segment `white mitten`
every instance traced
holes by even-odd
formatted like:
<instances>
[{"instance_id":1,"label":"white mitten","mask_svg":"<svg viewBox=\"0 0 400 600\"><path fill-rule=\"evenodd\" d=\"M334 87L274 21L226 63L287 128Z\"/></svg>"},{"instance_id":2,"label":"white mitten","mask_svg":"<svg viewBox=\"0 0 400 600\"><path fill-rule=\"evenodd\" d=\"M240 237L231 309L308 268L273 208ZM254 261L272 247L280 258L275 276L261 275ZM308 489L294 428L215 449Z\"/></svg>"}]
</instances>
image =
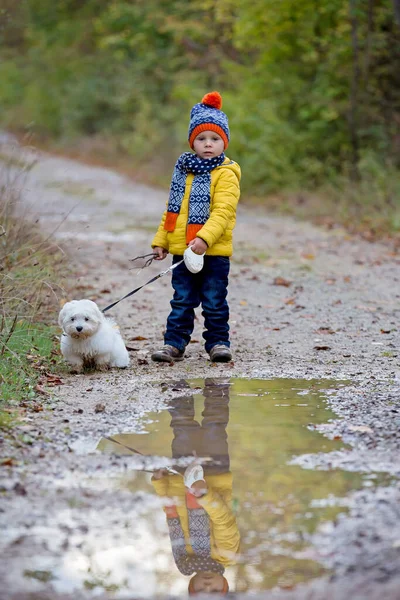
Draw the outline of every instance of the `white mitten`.
<instances>
[{"instance_id":1,"label":"white mitten","mask_svg":"<svg viewBox=\"0 0 400 600\"><path fill-rule=\"evenodd\" d=\"M194 252L189 246L184 252L183 257L185 265L190 272L195 274L201 271L203 267L204 263L204 254L199 255Z\"/></svg>"},{"instance_id":2,"label":"white mitten","mask_svg":"<svg viewBox=\"0 0 400 600\"><path fill-rule=\"evenodd\" d=\"M190 488L195 482L200 481L204 481L204 472L202 466L196 462L191 463L186 469L184 473L184 483L185 487Z\"/></svg>"}]
</instances>

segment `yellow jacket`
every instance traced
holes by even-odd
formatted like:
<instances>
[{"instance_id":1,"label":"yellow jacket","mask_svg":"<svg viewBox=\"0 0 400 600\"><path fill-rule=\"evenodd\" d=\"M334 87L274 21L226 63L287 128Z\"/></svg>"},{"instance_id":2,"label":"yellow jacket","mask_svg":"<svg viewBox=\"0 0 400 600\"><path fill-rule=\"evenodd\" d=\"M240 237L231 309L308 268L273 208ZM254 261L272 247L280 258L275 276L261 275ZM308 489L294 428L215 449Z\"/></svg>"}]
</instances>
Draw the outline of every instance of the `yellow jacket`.
<instances>
[{"instance_id":1,"label":"yellow jacket","mask_svg":"<svg viewBox=\"0 0 400 600\"><path fill-rule=\"evenodd\" d=\"M224 163L211 171L211 179L210 194L211 198L210 211L210 216L197 235L207 243L208 247L206 254L216 256L231 256L233 252L232 239L232 234L236 221L236 210L240 195L240 189L239 184L241 175L240 166L226 157ZM194 174L187 174L185 191L175 228L173 232L167 232L164 228L167 210L164 213L157 232L152 242L152 247L159 246L164 248L174 255L182 255L187 247L186 238L186 229L188 220L190 192Z\"/></svg>"},{"instance_id":2,"label":"yellow jacket","mask_svg":"<svg viewBox=\"0 0 400 600\"><path fill-rule=\"evenodd\" d=\"M240 536L235 517L230 507L232 500L232 474L228 472L223 474L205 475L208 491L202 498L196 498L197 502L203 507L209 516L211 535L211 558L221 563L224 567L235 564L235 558L239 550ZM194 555L190 542L188 515L186 504L186 490L181 475L167 475L158 480L151 480L158 495L169 499L169 504L174 504L178 513L186 543L186 550L189 555Z\"/></svg>"}]
</instances>

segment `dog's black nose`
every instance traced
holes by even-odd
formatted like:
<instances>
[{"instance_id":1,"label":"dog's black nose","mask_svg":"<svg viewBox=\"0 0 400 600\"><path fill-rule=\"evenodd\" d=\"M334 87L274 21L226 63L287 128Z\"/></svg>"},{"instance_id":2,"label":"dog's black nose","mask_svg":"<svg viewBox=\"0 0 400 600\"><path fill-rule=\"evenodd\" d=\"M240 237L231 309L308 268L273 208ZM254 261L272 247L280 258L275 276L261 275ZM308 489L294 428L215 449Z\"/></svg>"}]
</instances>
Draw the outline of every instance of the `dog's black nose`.
<instances>
[{"instance_id":1,"label":"dog's black nose","mask_svg":"<svg viewBox=\"0 0 400 600\"><path fill-rule=\"evenodd\" d=\"M83 330L83 327L81 326L77 326L76 329L79 333L80 332Z\"/></svg>"}]
</instances>

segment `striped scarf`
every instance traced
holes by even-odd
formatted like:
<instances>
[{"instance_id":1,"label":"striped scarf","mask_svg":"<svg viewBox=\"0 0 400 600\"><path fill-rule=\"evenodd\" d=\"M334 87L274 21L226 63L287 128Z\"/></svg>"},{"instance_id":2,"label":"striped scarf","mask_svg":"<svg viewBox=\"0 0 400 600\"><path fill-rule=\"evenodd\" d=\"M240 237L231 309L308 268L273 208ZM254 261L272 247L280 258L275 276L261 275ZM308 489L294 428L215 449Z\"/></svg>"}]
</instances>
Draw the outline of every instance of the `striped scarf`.
<instances>
[{"instance_id":1,"label":"striped scarf","mask_svg":"<svg viewBox=\"0 0 400 600\"><path fill-rule=\"evenodd\" d=\"M164 229L169 232L173 232L175 228L185 191L186 178L188 173L194 174L194 178L192 183L189 200L189 215L186 233L186 242L188 243L195 238L197 233L209 218L211 197L210 193L211 181L211 171L222 164L226 158L224 153L216 157L208 159L203 159L192 153L186 152L179 157L176 163L173 174L170 189L169 199L166 218L164 225Z\"/></svg>"},{"instance_id":2,"label":"striped scarf","mask_svg":"<svg viewBox=\"0 0 400 600\"><path fill-rule=\"evenodd\" d=\"M211 558L210 531L210 526L209 517L203 507L188 509L188 520L190 535L190 544L195 554L190 556L186 550L186 543L183 530L178 515L168 517L167 520L173 556L177 567L182 574L189 575L202 571L210 571L218 573L222 575L225 570L222 564Z\"/></svg>"}]
</instances>

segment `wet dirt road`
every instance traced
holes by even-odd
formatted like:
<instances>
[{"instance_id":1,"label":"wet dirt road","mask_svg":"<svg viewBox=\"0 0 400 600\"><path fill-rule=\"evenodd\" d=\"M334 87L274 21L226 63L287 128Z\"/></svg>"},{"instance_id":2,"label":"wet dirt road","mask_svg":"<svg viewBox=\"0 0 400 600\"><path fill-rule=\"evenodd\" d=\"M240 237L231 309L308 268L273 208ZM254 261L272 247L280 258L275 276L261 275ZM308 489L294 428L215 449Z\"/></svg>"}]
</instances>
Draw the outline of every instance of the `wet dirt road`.
<instances>
[{"instance_id":1,"label":"wet dirt road","mask_svg":"<svg viewBox=\"0 0 400 600\"><path fill-rule=\"evenodd\" d=\"M301 427L321 443L288 447L281 464L291 461L300 472L348 474L355 486L334 490L335 502L327 489L324 503L320 485L298 513L304 516L317 503L333 504L332 514L309 528L301 550L282 538L281 498L270 497L256 505L275 516L276 529L265 525L262 551L287 558L278 565L266 563L281 574L262 590L256 568L250 563L247 588L237 586L236 591L260 593L262 598L400 598L399 430L400 424L398 333L400 307L399 258L390 245L372 244L350 237L340 229L329 231L240 207L235 235L236 242L231 271L229 296L234 362L226 365L211 365L201 343L202 321L200 312L185 361L172 366L151 364L149 355L162 341L162 332L169 310L170 282L166 276L112 310L130 350L131 366L127 371L78 375L61 374L64 384L53 390L43 413L29 413L17 431L19 444L4 438L0 453L15 458L13 467L2 467L1 528L1 598L40 598L143 597L143 586L163 567L150 559L158 554L140 528L149 522L146 513L155 517L148 529L158 532L160 507L153 491L135 484L133 491L118 483L127 472L165 466L165 458L122 456L98 452L97 447L103 437L146 431L149 413L162 415L180 391L174 388L176 381L228 380L235 387L239 378L255 381L280 378L280 390L296 388L296 380L319 382L335 415L327 412L327 421L310 412ZM142 186L116 173L41 154L23 189L24 201L49 232L57 227L56 237L70 256L69 286L72 298L89 297L103 307L170 265L170 258L137 274L128 259L147 251L165 203L166 193ZM109 557L117 548L120 556L143 552L142 579L131 580ZM273 417L254 404L246 388L233 405L227 439L233 438L232 420L245 405L262 427ZM239 510L237 517L242 541L255 536L262 543L256 518L248 532ZM269 478L271 467L267 456L253 477ZM178 583L162 590L162 595L181 596L183 582ZM249 455L258 446L248 434L240 443ZM295 559L314 565L311 577L305 577ZM297 422L298 416L283 405L286 420ZM288 481L288 487L301 494L302 481ZM232 467L234 491L242 486ZM303 404L301 395L296 402L279 400L278 404ZM253 564L265 556L253 550ZM261 427L260 437L269 437L268 430ZM281 445L279 436L271 441L274 447ZM163 456L172 457L168 443ZM151 447L145 449L148 455L156 453ZM95 552L98 571L92 566ZM169 540L164 530L161 543ZM265 513L260 521L269 524Z\"/></svg>"}]
</instances>

